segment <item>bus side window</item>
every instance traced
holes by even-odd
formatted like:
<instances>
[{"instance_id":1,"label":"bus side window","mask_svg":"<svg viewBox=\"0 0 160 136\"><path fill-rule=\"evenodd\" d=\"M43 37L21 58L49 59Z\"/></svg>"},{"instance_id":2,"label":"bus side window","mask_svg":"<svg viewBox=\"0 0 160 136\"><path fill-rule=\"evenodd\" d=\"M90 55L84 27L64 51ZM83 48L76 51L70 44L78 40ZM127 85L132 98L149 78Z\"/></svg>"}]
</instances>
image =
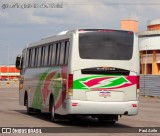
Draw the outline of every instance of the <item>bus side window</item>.
<instances>
[{"instance_id":1,"label":"bus side window","mask_svg":"<svg viewBox=\"0 0 160 136\"><path fill-rule=\"evenodd\" d=\"M29 53L29 50L27 50L26 57L26 63L25 67L28 67Z\"/></svg>"},{"instance_id":2,"label":"bus side window","mask_svg":"<svg viewBox=\"0 0 160 136\"><path fill-rule=\"evenodd\" d=\"M21 68L23 71L25 67L24 64L24 52L22 52L21 63Z\"/></svg>"},{"instance_id":3,"label":"bus side window","mask_svg":"<svg viewBox=\"0 0 160 136\"><path fill-rule=\"evenodd\" d=\"M65 44L65 53L64 60L65 58L64 62L64 65L67 65L68 63L69 51L69 41L66 41Z\"/></svg>"},{"instance_id":4,"label":"bus side window","mask_svg":"<svg viewBox=\"0 0 160 136\"><path fill-rule=\"evenodd\" d=\"M56 47L57 45L56 52L56 65L59 65L60 59L60 53L61 47L61 43L57 43Z\"/></svg>"},{"instance_id":5,"label":"bus side window","mask_svg":"<svg viewBox=\"0 0 160 136\"><path fill-rule=\"evenodd\" d=\"M41 51L42 47L39 47L38 54L37 62L38 60L37 65L39 68L41 65Z\"/></svg>"},{"instance_id":6,"label":"bus side window","mask_svg":"<svg viewBox=\"0 0 160 136\"><path fill-rule=\"evenodd\" d=\"M51 57L51 65L55 65L56 63L56 52L57 44L53 44L52 46Z\"/></svg>"},{"instance_id":7,"label":"bus side window","mask_svg":"<svg viewBox=\"0 0 160 136\"><path fill-rule=\"evenodd\" d=\"M31 67L34 67L35 55L35 48L32 49L31 62Z\"/></svg>"},{"instance_id":8,"label":"bus side window","mask_svg":"<svg viewBox=\"0 0 160 136\"><path fill-rule=\"evenodd\" d=\"M48 65L50 66L51 65L52 53L52 49L53 45L51 45L53 44L49 45L48 50Z\"/></svg>"},{"instance_id":9,"label":"bus side window","mask_svg":"<svg viewBox=\"0 0 160 136\"><path fill-rule=\"evenodd\" d=\"M60 57L59 61L59 65L64 65L64 61L65 49L65 42L62 42L61 45L60 51L60 55L59 59Z\"/></svg>"},{"instance_id":10,"label":"bus side window","mask_svg":"<svg viewBox=\"0 0 160 136\"><path fill-rule=\"evenodd\" d=\"M32 53L32 49L29 49L28 62L28 67L31 67Z\"/></svg>"},{"instance_id":11,"label":"bus side window","mask_svg":"<svg viewBox=\"0 0 160 136\"><path fill-rule=\"evenodd\" d=\"M48 53L49 55L48 47L50 46L45 46L44 57L44 66L48 66Z\"/></svg>"},{"instance_id":12,"label":"bus side window","mask_svg":"<svg viewBox=\"0 0 160 136\"><path fill-rule=\"evenodd\" d=\"M39 48L35 48L35 56L34 67L37 67L38 61L38 55L39 51L38 53Z\"/></svg>"},{"instance_id":13,"label":"bus side window","mask_svg":"<svg viewBox=\"0 0 160 136\"><path fill-rule=\"evenodd\" d=\"M45 52L45 46L43 46L41 52L41 65L43 68L44 64Z\"/></svg>"}]
</instances>

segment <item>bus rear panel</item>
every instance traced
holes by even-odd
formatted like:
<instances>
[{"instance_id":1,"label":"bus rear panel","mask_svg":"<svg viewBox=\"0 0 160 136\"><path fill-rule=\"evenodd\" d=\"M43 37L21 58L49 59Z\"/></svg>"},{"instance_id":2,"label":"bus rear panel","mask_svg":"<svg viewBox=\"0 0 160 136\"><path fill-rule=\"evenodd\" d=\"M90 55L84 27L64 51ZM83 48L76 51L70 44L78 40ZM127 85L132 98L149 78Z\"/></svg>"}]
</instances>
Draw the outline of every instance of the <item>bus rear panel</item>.
<instances>
[{"instance_id":1,"label":"bus rear panel","mask_svg":"<svg viewBox=\"0 0 160 136\"><path fill-rule=\"evenodd\" d=\"M68 95L71 96L67 100L67 112L70 114L93 115L95 116L102 115L136 115L138 112L138 101L137 92L139 88L139 53L137 39L133 32L124 31L108 30L79 30L79 32L77 35L78 38L77 43L78 47L73 47L73 58L75 58L70 61L75 65L71 65L70 78L69 82L73 82L69 89Z\"/></svg>"}]
</instances>

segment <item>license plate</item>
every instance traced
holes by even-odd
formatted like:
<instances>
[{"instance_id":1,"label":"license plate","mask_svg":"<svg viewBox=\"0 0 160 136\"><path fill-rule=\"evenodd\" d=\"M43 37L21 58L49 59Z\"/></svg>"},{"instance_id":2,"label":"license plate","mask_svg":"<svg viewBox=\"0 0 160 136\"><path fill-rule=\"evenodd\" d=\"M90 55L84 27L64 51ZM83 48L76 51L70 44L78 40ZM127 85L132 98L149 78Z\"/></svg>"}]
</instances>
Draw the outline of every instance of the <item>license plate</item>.
<instances>
[{"instance_id":1,"label":"license plate","mask_svg":"<svg viewBox=\"0 0 160 136\"><path fill-rule=\"evenodd\" d=\"M99 92L99 96L102 97L111 97L111 92L107 92L103 91L101 92Z\"/></svg>"}]
</instances>

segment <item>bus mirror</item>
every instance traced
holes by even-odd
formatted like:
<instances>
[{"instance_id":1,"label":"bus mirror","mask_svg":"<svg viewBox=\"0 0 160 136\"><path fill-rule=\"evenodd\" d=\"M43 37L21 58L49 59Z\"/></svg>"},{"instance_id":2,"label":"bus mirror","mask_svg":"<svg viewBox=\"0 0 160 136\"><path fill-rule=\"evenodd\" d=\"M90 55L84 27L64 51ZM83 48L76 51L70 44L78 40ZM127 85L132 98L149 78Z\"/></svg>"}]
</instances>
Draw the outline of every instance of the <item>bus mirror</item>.
<instances>
[{"instance_id":1,"label":"bus mirror","mask_svg":"<svg viewBox=\"0 0 160 136\"><path fill-rule=\"evenodd\" d=\"M16 58L16 68L20 70L21 70L21 56L19 54Z\"/></svg>"}]
</instances>

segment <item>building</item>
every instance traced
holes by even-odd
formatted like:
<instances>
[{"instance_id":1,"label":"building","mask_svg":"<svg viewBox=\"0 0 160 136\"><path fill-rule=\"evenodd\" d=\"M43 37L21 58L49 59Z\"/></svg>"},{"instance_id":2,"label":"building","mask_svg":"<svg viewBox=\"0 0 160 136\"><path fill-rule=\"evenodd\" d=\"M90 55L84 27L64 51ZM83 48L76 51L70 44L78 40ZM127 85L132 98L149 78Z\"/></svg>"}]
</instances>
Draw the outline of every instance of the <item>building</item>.
<instances>
[{"instance_id":1,"label":"building","mask_svg":"<svg viewBox=\"0 0 160 136\"><path fill-rule=\"evenodd\" d=\"M148 21L147 28L147 30L138 33L139 37L139 43L141 59L141 70L142 74L149 74L156 75L160 75L160 19L156 19L158 20L154 20Z\"/></svg>"},{"instance_id":2,"label":"building","mask_svg":"<svg viewBox=\"0 0 160 136\"><path fill-rule=\"evenodd\" d=\"M134 20L121 20L121 28L122 30L126 30L136 32L138 32L138 21Z\"/></svg>"},{"instance_id":3,"label":"building","mask_svg":"<svg viewBox=\"0 0 160 136\"><path fill-rule=\"evenodd\" d=\"M2 65L4 66L0 66L0 80L7 80L18 79L20 75L20 71L17 69L16 69L14 65L8 66Z\"/></svg>"}]
</instances>

